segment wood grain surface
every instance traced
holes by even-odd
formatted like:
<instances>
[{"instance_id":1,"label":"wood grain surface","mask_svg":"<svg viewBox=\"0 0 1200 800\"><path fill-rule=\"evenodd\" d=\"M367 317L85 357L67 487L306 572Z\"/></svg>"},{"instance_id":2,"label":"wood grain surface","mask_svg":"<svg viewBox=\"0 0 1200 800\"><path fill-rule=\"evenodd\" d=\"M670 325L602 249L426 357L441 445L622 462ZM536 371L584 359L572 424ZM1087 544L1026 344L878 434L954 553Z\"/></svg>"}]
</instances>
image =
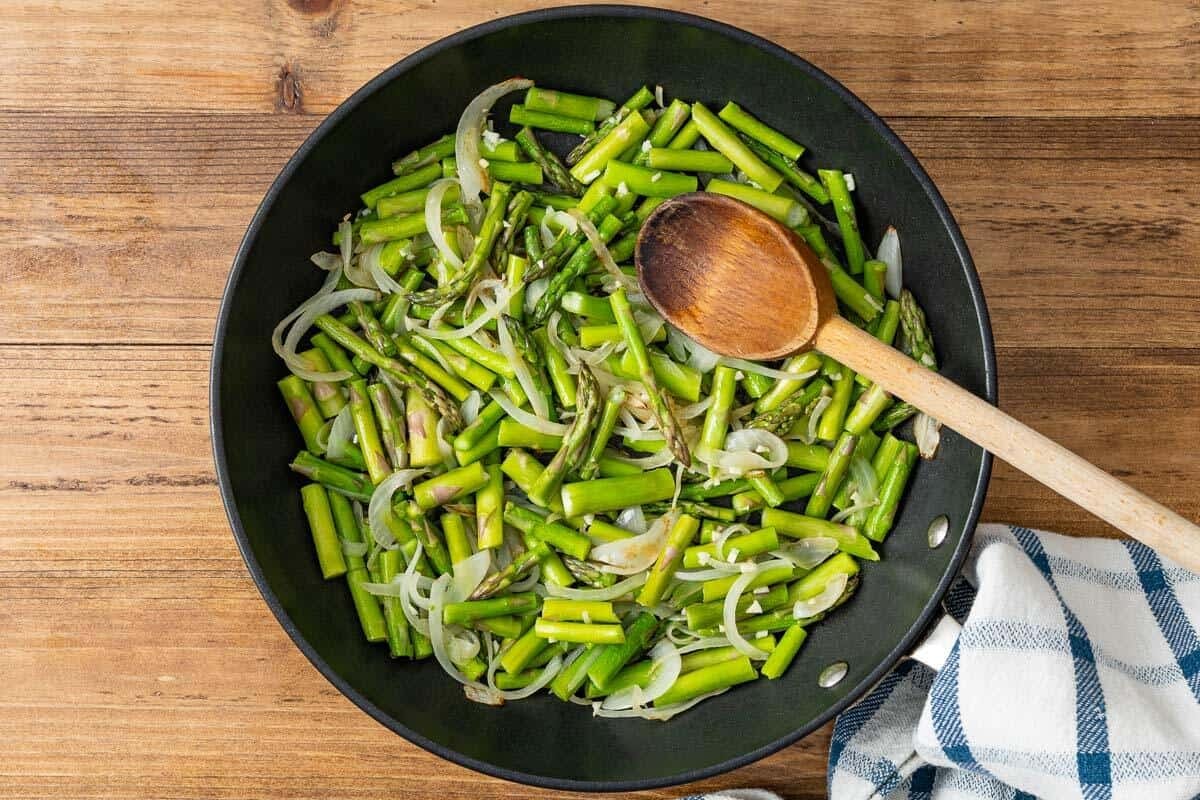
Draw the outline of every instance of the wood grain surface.
<instances>
[{"instance_id":1,"label":"wood grain surface","mask_svg":"<svg viewBox=\"0 0 1200 800\"><path fill-rule=\"evenodd\" d=\"M219 295L241 233L271 179L307 133L350 92L394 61L441 36L494 16L535 8L532 2L265 0L237 2L10 2L0 47L0 403L6 411L0 445L0 795L17 798L542 798L553 794L486 778L428 755L375 724L328 685L286 639L250 581L227 527L210 462L206 391L209 349ZM886 118L926 165L960 221L982 275L997 340L1002 407L1189 517L1200 518L1196 442L1200 413L1200 5L1189 0L1068 2L812 2L705 0L667 4L739 25L794 50L843 81ZM993 479L984 517L1088 535L1111 535L1103 524L1000 464ZM750 767L686 789L763 785L791 800L823 797L827 730ZM686 792L675 788L635 795L666 799Z\"/></svg>"}]
</instances>

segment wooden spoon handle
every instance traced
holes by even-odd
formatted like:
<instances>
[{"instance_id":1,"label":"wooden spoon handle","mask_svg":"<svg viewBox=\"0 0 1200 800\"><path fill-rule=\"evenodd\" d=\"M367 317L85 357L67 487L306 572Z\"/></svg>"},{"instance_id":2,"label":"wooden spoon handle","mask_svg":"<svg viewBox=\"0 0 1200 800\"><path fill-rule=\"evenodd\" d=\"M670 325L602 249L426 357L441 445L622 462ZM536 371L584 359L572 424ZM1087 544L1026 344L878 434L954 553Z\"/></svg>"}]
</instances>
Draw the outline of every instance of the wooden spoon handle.
<instances>
[{"instance_id":1,"label":"wooden spoon handle","mask_svg":"<svg viewBox=\"0 0 1200 800\"><path fill-rule=\"evenodd\" d=\"M1060 445L936 373L923 366L836 315L823 324L815 339L817 349L871 379L895 396L902 398L1028 475L1122 531L1193 571L1200 572L1200 528Z\"/></svg>"}]
</instances>

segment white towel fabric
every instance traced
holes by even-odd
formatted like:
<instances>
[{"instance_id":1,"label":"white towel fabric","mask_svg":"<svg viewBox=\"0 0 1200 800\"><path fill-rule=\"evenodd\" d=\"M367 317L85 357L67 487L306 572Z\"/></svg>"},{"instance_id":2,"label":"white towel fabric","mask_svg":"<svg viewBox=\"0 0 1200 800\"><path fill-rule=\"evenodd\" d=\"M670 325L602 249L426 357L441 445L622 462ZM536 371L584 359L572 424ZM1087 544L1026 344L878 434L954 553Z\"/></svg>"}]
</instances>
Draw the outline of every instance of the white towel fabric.
<instances>
[{"instance_id":1,"label":"white towel fabric","mask_svg":"<svg viewBox=\"0 0 1200 800\"><path fill-rule=\"evenodd\" d=\"M1200 796L1200 576L1168 562L1137 542L1071 538L1018 527L980 525L968 564L946 598L946 608L963 626L939 672L908 659L837 721L829 759L829 790L832 800L958 800L1043 798L1047 800L1170 800Z\"/></svg>"}]
</instances>

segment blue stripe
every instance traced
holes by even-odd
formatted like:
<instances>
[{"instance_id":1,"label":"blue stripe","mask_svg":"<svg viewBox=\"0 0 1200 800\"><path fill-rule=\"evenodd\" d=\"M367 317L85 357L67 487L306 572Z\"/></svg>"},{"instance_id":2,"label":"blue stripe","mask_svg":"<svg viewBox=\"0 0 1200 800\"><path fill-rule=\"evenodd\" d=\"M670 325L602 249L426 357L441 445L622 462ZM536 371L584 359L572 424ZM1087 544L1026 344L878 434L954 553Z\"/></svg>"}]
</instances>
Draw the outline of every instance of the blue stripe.
<instances>
[{"instance_id":1,"label":"blue stripe","mask_svg":"<svg viewBox=\"0 0 1200 800\"><path fill-rule=\"evenodd\" d=\"M1026 528L1012 527L1013 534L1056 595L1066 622L1076 682L1077 772L1085 800L1109 800L1112 796L1111 769L1105 703L1093 652L1086 630L1065 602L1059 590L1046 552L1036 534Z\"/></svg>"},{"instance_id":2,"label":"blue stripe","mask_svg":"<svg viewBox=\"0 0 1200 800\"><path fill-rule=\"evenodd\" d=\"M1140 543L1125 541L1125 545L1135 566L1148 603L1162 633L1174 655L1184 678L1196 699L1200 703L1200 639L1180 604L1172 583L1165 574L1162 563L1156 553Z\"/></svg>"},{"instance_id":3,"label":"blue stripe","mask_svg":"<svg viewBox=\"0 0 1200 800\"><path fill-rule=\"evenodd\" d=\"M931 800L937 770L931 765L927 764L919 768L912 773L909 794L909 800Z\"/></svg>"},{"instance_id":4,"label":"blue stripe","mask_svg":"<svg viewBox=\"0 0 1200 800\"><path fill-rule=\"evenodd\" d=\"M1069 654L1069 636L1064 629L1037 625L1023 621L994 618L972 619L959 636L961 645L965 651L987 650L1042 651L1048 653ZM1184 677L1179 665L1176 661L1160 664L1131 664L1111 656L1098 645L1093 645L1096 661L1100 665L1119 672L1147 686L1160 687L1183 681Z\"/></svg>"},{"instance_id":5,"label":"blue stripe","mask_svg":"<svg viewBox=\"0 0 1200 800\"><path fill-rule=\"evenodd\" d=\"M871 719L896 688L919 663L914 661L904 661L899 664L868 696L837 718L830 747L828 775L832 775L845 748Z\"/></svg>"},{"instance_id":6,"label":"blue stripe","mask_svg":"<svg viewBox=\"0 0 1200 800\"><path fill-rule=\"evenodd\" d=\"M1014 790L1013 800L1038 800L1035 796L1024 792L1019 790Z\"/></svg>"},{"instance_id":7,"label":"blue stripe","mask_svg":"<svg viewBox=\"0 0 1200 800\"><path fill-rule=\"evenodd\" d=\"M943 604L947 612L959 623L963 624L969 614L976 595L976 589L965 579L960 576L951 586L944 598Z\"/></svg>"},{"instance_id":8,"label":"blue stripe","mask_svg":"<svg viewBox=\"0 0 1200 800\"><path fill-rule=\"evenodd\" d=\"M972 754L963 729L958 696L960 645L956 642L932 687L930 702L931 721L940 746L946 757L964 769L982 773L986 772Z\"/></svg>"}]
</instances>

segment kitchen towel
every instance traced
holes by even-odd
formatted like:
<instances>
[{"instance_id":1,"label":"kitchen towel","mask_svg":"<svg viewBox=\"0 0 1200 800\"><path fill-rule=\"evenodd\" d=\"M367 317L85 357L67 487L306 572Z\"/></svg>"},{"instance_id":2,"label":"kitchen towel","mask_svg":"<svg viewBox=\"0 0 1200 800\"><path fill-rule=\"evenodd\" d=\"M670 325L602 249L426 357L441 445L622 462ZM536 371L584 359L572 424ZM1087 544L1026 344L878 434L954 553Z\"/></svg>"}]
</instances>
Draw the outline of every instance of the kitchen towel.
<instances>
[{"instance_id":1,"label":"kitchen towel","mask_svg":"<svg viewBox=\"0 0 1200 800\"><path fill-rule=\"evenodd\" d=\"M1200 576L1173 564L1138 542L1072 538L1015 526L981 525L964 571L944 600L947 611L962 627L946 646L939 670L908 659L837 720L830 750L828 780L831 800L968 800L988 799L1176 800L1200 796Z\"/></svg>"}]
</instances>

